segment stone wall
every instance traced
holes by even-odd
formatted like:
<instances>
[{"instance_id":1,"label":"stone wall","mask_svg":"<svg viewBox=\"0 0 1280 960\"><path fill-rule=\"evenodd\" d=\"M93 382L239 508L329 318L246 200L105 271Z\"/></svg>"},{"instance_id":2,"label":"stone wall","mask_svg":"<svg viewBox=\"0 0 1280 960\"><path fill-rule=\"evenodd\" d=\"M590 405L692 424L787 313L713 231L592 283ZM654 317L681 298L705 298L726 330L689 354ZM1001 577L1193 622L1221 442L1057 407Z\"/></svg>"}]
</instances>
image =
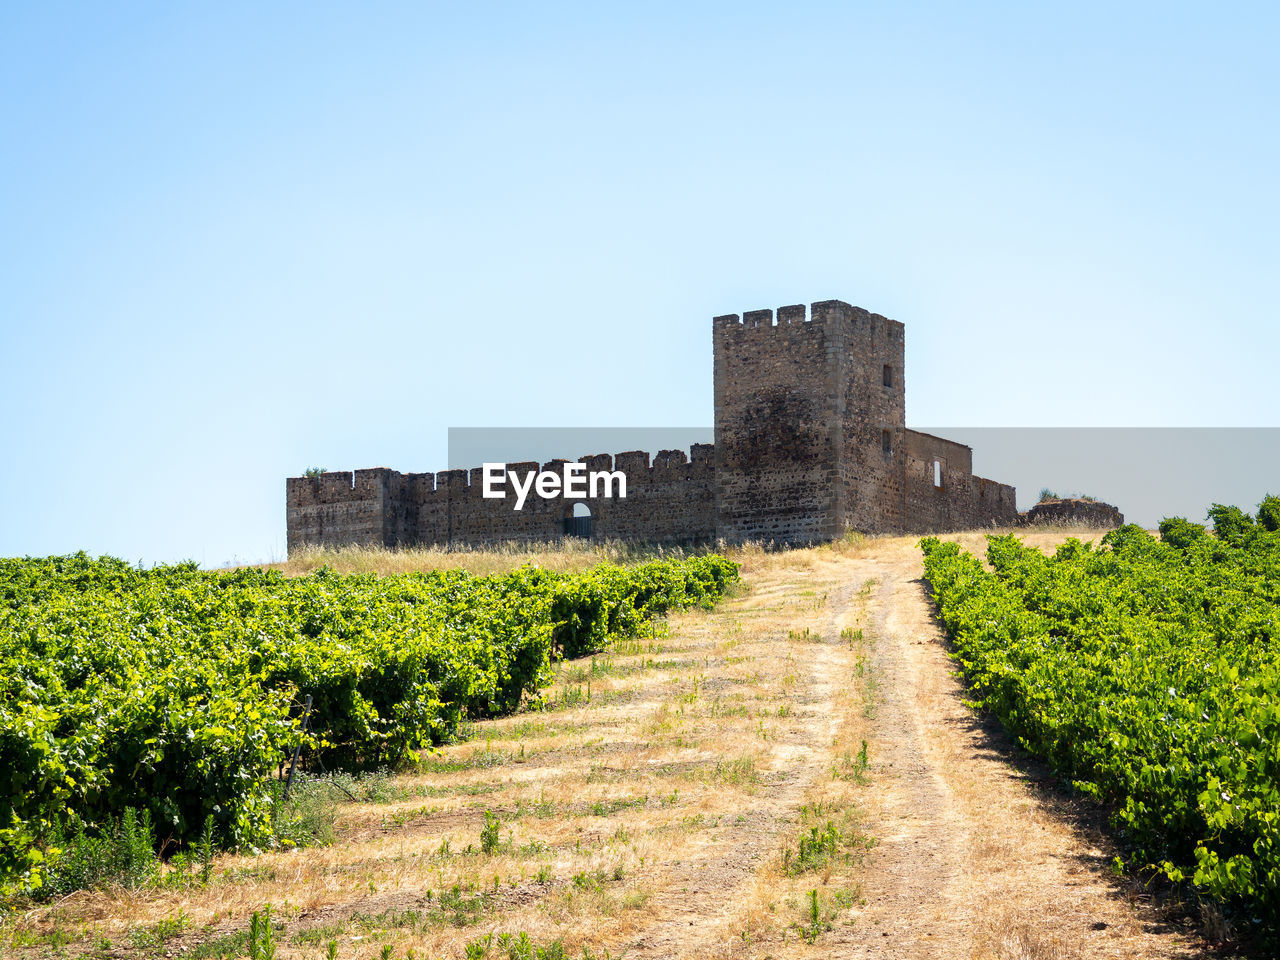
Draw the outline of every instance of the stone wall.
<instances>
[{"instance_id":1,"label":"stone wall","mask_svg":"<svg viewBox=\"0 0 1280 960\"><path fill-rule=\"evenodd\" d=\"M688 458L683 451L662 451L652 459L644 452L596 455L579 458L590 471L621 469L627 476L626 498L542 499L531 490L520 511L513 510L514 498L484 499L482 468L405 475L385 467L287 480L288 547L291 552L303 545L483 545L511 541L545 542L564 536L564 519L572 515L574 503L585 503L591 512L593 538L672 543L695 543L715 539L713 445L695 443ZM508 463L507 471L560 470L565 460L545 463Z\"/></svg>"},{"instance_id":2,"label":"stone wall","mask_svg":"<svg viewBox=\"0 0 1280 960\"><path fill-rule=\"evenodd\" d=\"M712 444L694 444L687 459L681 450L658 452L650 466L648 453L636 452L615 456L615 469L622 469L628 477L628 495L626 499L600 500L598 504L589 502L593 517L593 536L600 538L667 543L692 543L713 541L716 537L714 448Z\"/></svg>"},{"instance_id":3,"label":"stone wall","mask_svg":"<svg viewBox=\"0 0 1280 960\"><path fill-rule=\"evenodd\" d=\"M968 446L909 429L906 433L905 484L907 531L914 533L928 533L996 526L1011 526L1020 523L1016 507L1016 492L1013 487L975 476L972 472L972 451Z\"/></svg>"},{"instance_id":4,"label":"stone wall","mask_svg":"<svg viewBox=\"0 0 1280 960\"><path fill-rule=\"evenodd\" d=\"M351 544L379 545L388 543L388 491L387 475L393 473L382 467L348 472L326 472L317 477L289 478L286 482L288 548L290 552L305 544L335 547Z\"/></svg>"},{"instance_id":5,"label":"stone wall","mask_svg":"<svg viewBox=\"0 0 1280 960\"><path fill-rule=\"evenodd\" d=\"M1022 522L1031 525L1060 525L1107 529L1116 528L1124 524L1123 514L1114 506L1099 501L1076 498L1041 501L1021 516Z\"/></svg>"},{"instance_id":6,"label":"stone wall","mask_svg":"<svg viewBox=\"0 0 1280 960\"><path fill-rule=\"evenodd\" d=\"M904 503L905 436L904 329L903 324L839 301L827 301L813 304L814 319L838 326L843 353L831 373L833 390L844 393L841 408L842 447L840 465L842 495L837 519L840 533L850 530L872 533L901 532L909 522Z\"/></svg>"}]
</instances>

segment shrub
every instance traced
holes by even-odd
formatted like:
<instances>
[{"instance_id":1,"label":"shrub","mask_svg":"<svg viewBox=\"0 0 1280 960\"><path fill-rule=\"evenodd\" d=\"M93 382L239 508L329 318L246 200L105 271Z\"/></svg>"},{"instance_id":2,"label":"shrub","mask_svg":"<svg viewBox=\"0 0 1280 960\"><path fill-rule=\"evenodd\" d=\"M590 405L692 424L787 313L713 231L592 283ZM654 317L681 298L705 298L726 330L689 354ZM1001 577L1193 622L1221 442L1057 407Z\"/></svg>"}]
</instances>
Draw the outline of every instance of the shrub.
<instances>
[{"instance_id":1,"label":"shrub","mask_svg":"<svg viewBox=\"0 0 1280 960\"><path fill-rule=\"evenodd\" d=\"M1257 521L1259 525L1269 532L1275 532L1280 531L1280 497L1268 494L1259 505L1257 512Z\"/></svg>"},{"instance_id":2,"label":"shrub","mask_svg":"<svg viewBox=\"0 0 1280 960\"><path fill-rule=\"evenodd\" d=\"M1192 523L1183 518L1173 517L1162 520L1159 526L1159 530L1162 541L1183 550L1187 549L1191 544L1204 541L1208 535L1206 529L1203 525Z\"/></svg>"},{"instance_id":3,"label":"shrub","mask_svg":"<svg viewBox=\"0 0 1280 960\"><path fill-rule=\"evenodd\" d=\"M1009 536L987 538L990 572L957 545L924 538L925 572L976 702L996 715L1019 741L1078 789L1108 805L1133 863L1194 884L1207 895L1275 926L1280 920L1280 760L1273 745L1280 742L1280 619L1280 539L1238 523L1238 509L1212 509L1239 540L1225 543L1194 533L1195 524L1166 523L1175 540L1184 533L1182 548L1128 525L1108 534L1097 551L1070 540L1051 558Z\"/></svg>"},{"instance_id":4,"label":"shrub","mask_svg":"<svg viewBox=\"0 0 1280 960\"><path fill-rule=\"evenodd\" d=\"M1239 508L1214 503L1208 511L1208 518L1213 522L1216 535L1220 540L1234 544L1239 544L1248 539L1256 530L1254 519Z\"/></svg>"}]
</instances>

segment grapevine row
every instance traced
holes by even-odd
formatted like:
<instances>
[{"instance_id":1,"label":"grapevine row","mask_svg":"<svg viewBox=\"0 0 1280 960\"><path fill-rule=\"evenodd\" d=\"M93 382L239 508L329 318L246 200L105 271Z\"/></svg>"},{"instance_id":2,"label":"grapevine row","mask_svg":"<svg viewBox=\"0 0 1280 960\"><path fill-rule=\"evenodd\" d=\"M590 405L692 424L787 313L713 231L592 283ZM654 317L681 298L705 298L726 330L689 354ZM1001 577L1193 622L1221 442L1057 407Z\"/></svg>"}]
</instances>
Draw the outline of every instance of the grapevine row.
<instances>
[{"instance_id":1,"label":"grapevine row","mask_svg":"<svg viewBox=\"0 0 1280 960\"><path fill-rule=\"evenodd\" d=\"M39 883L41 841L70 818L100 824L129 807L148 810L161 840L183 842L198 834L210 814L224 843L245 849L270 840L272 795L269 781L300 736L299 703L311 696L307 753L329 769L390 766L450 737L462 719L496 716L514 710L550 678L552 658L582 656L669 610L714 603L737 576L736 564L715 555L562 575L529 567L506 575L477 577L456 570L392 576L317 574L297 579L258 569L205 573L190 563L141 571L111 558L78 556L0 561L0 888L29 889Z\"/></svg>"},{"instance_id":2,"label":"grapevine row","mask_svg":"<svg viewBox=\"0 0 1280 960\"><path fill-rule=\"evenodd\" d=\"M996 715L1027 749L1043 758L1079 789L1107 803L1134 864L1153 866L1174 880L1189 880L1207 894L1267 923L1275 923L1280 905L1280 532L1237 511L1248 523L1217 522L1217 537L1182 519L1164 521L1162 539L1129 525L1107 535L1097 550L1072 538L1049 557L1010 536L989 536L986 569L978 558L932 537L922 541L926 576L976 701Z\"/></svg>"}]
</instances>

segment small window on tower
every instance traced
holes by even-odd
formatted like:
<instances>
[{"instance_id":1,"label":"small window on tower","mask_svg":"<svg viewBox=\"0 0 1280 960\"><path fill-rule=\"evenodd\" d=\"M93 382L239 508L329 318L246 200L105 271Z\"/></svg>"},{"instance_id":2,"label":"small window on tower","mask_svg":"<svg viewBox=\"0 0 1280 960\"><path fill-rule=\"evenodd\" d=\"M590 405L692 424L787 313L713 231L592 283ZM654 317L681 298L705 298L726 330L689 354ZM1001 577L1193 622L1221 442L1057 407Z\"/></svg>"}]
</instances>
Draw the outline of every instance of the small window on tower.
<instances>
[{"instance_id":1,"label":"small window on tower","mask_svg":"<svg viewBox=\"0 0 1280 960\"><path fill-rule=\"evenodd\" d=\"M890 388L893 384L893 376L892 367L887 364L883 366L883 385Z\"/></svg>"},{"instance_id":2,"label":"small window on tower","mask_svg":"<svg viewBox=\"0 0 1280 960\"><path fill-rule=\"evenodd\" d=\"M941 459L934 459L933 464L933 486L940 489L943 485L943 465Z\"/></svg>"},{"instance_id":3,"label":"small window on tower","mask_svg":"<svg viewBox=\"0 0 1280 960\"><path fill-rule=\"evenodd\" d=\"M892 456L892 441L891 432L887 429L882 431L882 452L887 456Z\"/></svg>"}]
</instances>

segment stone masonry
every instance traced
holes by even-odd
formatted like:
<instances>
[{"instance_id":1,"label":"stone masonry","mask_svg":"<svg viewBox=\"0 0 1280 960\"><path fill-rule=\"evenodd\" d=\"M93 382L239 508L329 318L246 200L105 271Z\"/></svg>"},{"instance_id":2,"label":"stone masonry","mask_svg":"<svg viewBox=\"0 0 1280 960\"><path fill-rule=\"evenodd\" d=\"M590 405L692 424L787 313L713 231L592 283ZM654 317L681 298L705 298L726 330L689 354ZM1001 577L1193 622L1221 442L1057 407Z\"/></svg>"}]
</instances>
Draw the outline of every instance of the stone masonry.
<instances>
[{"instance_id":1,"label":"stone masonry","mask_svg":"<svg viewBox=\"0 0 1280 960\"><path fill-rule=\"evenodd\" d=\"M1094 528L1115 528L1124 525L1124 518L1118 509L1111 505L1087 498L1056 498L1043 500L1021 515L1022 523L1032 525L1075 526Z\"/></svg>"},{"instance_id":2,"label":"stone masonry","mask_svg":"<svg viewBox=\"0 0 1280 960\"><path fill-rule=\"evenodd\" d=\"M716 317L713 322L715 444L694 444L688 457L681 451L607 453L581 457L589 470L616 469L627 473L627 498L542 499L532 494L518 513L507 499L483 499L481 468L406 475L383 467L286 480L288 543L290 552L304 545L481 545L509 541L547 541L563 537L575 502L589 506L591 538L672 543L767 541L798 545L834 539L851 530L872 533L920 533L1019 524L1014 488L972 475L970 447L905 428L904 327L898 322L835 300ZM558 469L563 460L543 464L508 464L508 470Z\"/></svg>"}]
</instances>

